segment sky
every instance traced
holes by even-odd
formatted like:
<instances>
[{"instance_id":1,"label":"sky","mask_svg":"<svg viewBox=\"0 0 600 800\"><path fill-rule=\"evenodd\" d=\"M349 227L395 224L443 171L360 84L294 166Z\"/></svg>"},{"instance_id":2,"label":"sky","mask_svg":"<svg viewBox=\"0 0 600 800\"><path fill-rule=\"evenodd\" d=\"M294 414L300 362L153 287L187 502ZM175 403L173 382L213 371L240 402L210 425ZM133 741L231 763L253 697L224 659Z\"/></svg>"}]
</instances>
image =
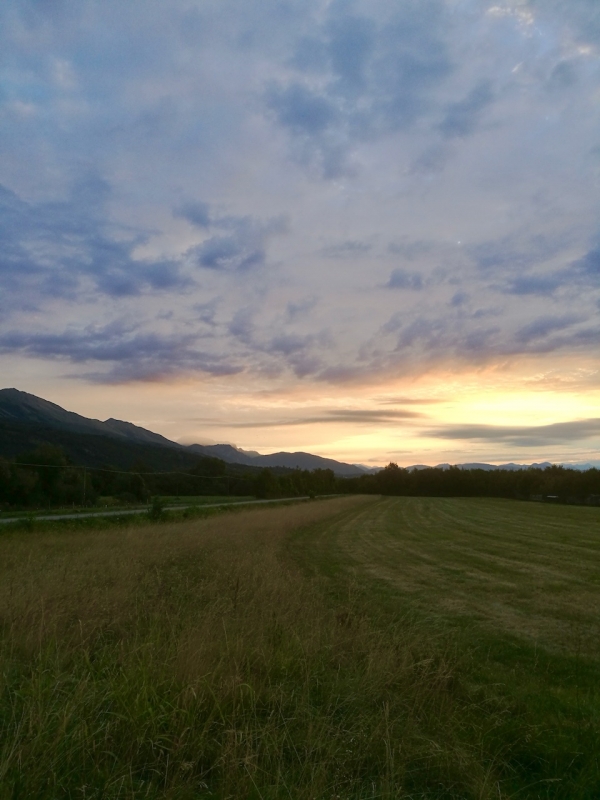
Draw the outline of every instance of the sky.
<instances>
[{"instance_id":1,"label":"sky","mask_svg":"<svg viewBox=\"0 0 600 800\"><path fill-rule=\"evenodd\" d=\"M600 4L595 0L135 0L4 0L0 11L0 384L36 394L86 416L129 420L183 443L227 443L261 452L303 450L357 464L600 461Z\"/></svg>"}]
</instances>

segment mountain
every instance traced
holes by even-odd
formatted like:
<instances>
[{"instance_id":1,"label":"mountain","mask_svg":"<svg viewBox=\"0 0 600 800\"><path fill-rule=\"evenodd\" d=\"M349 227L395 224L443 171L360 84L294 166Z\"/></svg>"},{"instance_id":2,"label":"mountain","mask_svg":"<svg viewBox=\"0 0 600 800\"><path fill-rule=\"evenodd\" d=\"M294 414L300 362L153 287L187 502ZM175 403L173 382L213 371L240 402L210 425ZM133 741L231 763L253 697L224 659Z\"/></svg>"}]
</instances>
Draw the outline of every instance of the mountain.
<instances>
[{"instance_id":1,"label":"mountain","mask_svg":"<svg viewBox=\"0 0 600 800\"><path fill-rule=\"evenodd\" d=\"M486 471L503 470L512 471L519 470L523 470L531 468L544 469L554 465L550 462L534 462L530 464L521 464L510 462L498 465L475 462L452 465L464 470L473 470L478 469ZM560 466L581 471L600 467L600 461L592 462L574 462L558 464ZM405 468L410 471L435 468L436 469L449 469L451 465L448 463L441 463L431 467L427 465L420 464L412 465Z\"/></svg>"},{"instance_id":2,"label":"mountain","mask_svg":"<svg viewBox=\"0 0 600 800\"><path fill-rule=\"evenodd\" d=\"M219 458L227 463L256 468L271 467L275 468L332 469L337 475L350 476L363 474L366 470L359 467L308 453L289 453L285 452L263 455L250 451L244 451L227 444L209 445L181 445L153 432L129 422L113 419L102 421L84 417L34 395L12 388L0 389L0 455L12 457L32 449L45 442L63 446L75 462L98 466L101 462L122 465L143 460L154 469L182 469L197 461L197 456Z\"/></svg>"},{"instance_id":3,"label":"mountain","mask_svg":"<svg viewBox=\"0 0 600 800\"><path fill-rule=\"evenodd\" d=\"M296 452L292 453L284 452L280 452L268 455L262 455L252 459L252 463L256 465L268 467L281 466L293 469L304 469L308 470L321 469L332 469L337 475L346 476L357 476L365 473L365 471L354 465L347 464L308 453L302 452Z\"/></svg>"},{"instance_id":4,"label":"mountain","mask_svg":"<svg viewBox=\"0 0 600 800\"><path fill-rule=\"evenodd\" d=\"M156 444L173 447L180 446L162 436L130 423L110 418L104 422L84 417L73 412L67 411L58 405L33 395L13 388L0 390L0 421L40 425L68 431L96 435L108 436L148 444Z\"/></svg>"},{"instance_id":5,"label":"mountain","mask_svg":"<svg viewBox=\"0 0 600 800\"><path fill-rule=\"evenodd\" d=\"M364 474L368 471L360 467L304 452L281 452L265 455L255 454L250 451L244 451L229 445L189 445L187 450L203 455L215 456L229 463L238 463L262 468L269 467L283 467L293 469L313 470L318 469L331 469L336 474L342 476L356 476Z\"/></svg>"}]
</instances>

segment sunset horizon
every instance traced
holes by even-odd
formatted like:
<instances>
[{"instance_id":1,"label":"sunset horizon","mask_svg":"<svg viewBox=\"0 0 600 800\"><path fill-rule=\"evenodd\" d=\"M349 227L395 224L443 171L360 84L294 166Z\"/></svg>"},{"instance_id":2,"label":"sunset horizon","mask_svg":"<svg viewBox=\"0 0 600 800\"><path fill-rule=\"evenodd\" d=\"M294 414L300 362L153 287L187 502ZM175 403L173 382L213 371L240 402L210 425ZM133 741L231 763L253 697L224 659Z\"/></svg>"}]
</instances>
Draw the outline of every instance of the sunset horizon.
<instances>
[{"instance_id":1,"label":"sunset horizon","mask_svg":"<svg viewBox=\"0 0 600 800\"><path fill-rule=\"evenodd\" d=\"M0 366L3 387L15 387L94 419L124 419L181 443L226 443L258 453L300 450L354 464L600 463L600 15L592 0L538 3L532 0L391 2L276 2L76 3L60 0L46 4L7 2L3 8L0 187Z\"/></svg>"}]
</instances>

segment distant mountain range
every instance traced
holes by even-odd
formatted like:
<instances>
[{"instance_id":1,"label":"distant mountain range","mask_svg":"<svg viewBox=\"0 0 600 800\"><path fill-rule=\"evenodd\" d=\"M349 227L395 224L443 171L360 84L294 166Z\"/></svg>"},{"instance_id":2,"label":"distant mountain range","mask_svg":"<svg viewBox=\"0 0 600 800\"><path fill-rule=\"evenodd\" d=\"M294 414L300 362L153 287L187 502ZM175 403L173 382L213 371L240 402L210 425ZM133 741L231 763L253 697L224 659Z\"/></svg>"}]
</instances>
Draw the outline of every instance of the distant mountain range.
<instances>
[{"instance_id":1,"label":"distant mountain range","mask_svg":"<svg viewBox=\"0 0 600 800\"><path fill-rule=\"evenodd\" d=\"M0 389L0 456L11 458L31 450L45 442L62 446L74 462L92 467L110 463L130 469L134 464L145 463L150 469L183 470L193 467L199 457L216 457L237 468L331 469L336 475L349 477L376 472L380 469L346 463L303 452L281 452L265 455L243 450L228 444L204 445L182 445L132 423L111 418L103 421L88 418L66 410L56 404L14 388ZM543 468L551 466L550 462L519 464L510 462L505 464L471 463L457 464L461 469L506 470L518 470L533 467ZM599 462L578 462L563 465L575 469L582 470L600 466ZM416 464L406 468L410 470L427 469L428 465ZM437 468L448 469L450 464L436 464Z\"/></svg>"},{"instance_id":2,"label":"distant mountain range","mask_svg":"<svg viewBox=\"0 0 600 800\"><path fill-rule=\"evenodd\" d=\"M448 469L452 466L456 466L464 470L471 470L480 469L486 471L503 470L514 471L532 468L544 469L548 467L553 466L552 462L544 461L546 462L535 462L528 464L519 464L512 462L497 465L493 464L475 462L452 465L448 463L442 463L435 465L435 469ZM583 471L593 468L600 468L600 461L593 461L589 462L572 462L559 464L567 468ZM410 471L415 470L420 470L432 468L430 465L417 464L405 468Z\"/></svg>"},{"instance_id":3,"label":"distant mountain range","mask_svg":"<svg viewBox=\"0 0 600 800\"><path fill-rule=\"evenodd\" d=\"M367 473L368 469L303 452L282 452L266 455L241 450L227 444L207 445L182 445L132 423L111 418L103 422L82 416L36 396L13 388L0 389L0 455L12 457L29 450L45 441L63 446L73 460L95 467L109 459L111 463L125 463L135 459L147 461L156 470L162 461L172 466L175 450L179 458L175 459L180 468L198 456L219 458L227 463L257 468L272 467L309 469L330 469L339 476L355 476ZM128 445L130 458L118 453L118 445ZM165 466L166 470L178 467Z\"/></svg>"}]
</instances>

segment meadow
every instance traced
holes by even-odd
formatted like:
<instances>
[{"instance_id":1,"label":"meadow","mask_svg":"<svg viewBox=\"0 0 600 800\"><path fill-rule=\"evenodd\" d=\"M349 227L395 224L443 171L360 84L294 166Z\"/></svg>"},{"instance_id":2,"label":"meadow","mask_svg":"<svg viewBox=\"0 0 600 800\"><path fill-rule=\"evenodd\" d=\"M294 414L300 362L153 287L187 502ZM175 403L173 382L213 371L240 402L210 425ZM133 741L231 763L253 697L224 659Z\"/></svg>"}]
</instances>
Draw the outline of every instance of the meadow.
<instances>
[{"instance_id":1,"label":"meadow","mask_svg":"<svg viewBox=\"0 0 600 800\"><path fill-rule=\"evenodd\" d=\"M315 800L374 798L596 798L600 796L600 725L598 613L600 609L600 510L500 500L354 496L279 507L228 512L204 518L83 528L55 523L28 530L6 529L0 535L0 798L311 798Z\"/></svg>"}]
</instances>

